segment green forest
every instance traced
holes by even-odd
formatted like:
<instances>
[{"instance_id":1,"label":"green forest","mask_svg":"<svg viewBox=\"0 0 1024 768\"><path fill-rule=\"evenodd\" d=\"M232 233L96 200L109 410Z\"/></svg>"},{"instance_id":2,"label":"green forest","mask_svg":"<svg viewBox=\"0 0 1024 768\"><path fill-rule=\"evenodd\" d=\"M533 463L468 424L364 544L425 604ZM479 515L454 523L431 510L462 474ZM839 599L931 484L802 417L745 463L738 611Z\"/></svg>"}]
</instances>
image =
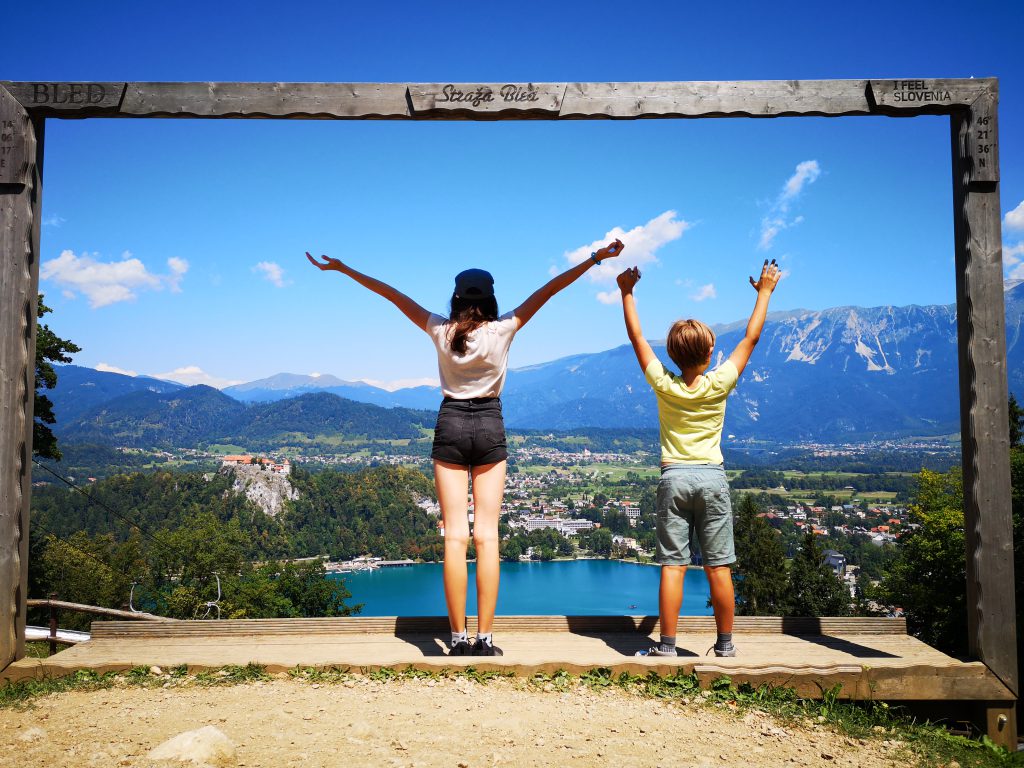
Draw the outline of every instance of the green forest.
<instances>
[{"instance_id":1,"label":"green forest","mask_svg":"<svg viewBox=\"0 0 1024 768\"><path fill-rule=\"evenodd\" d=\"M33 498L30 564L30 595L58 594L64 600L114 607L125 605L135 584L136 608L178 618L195 618L217 593L215 574L220 578L223 596L220 606L224 617L250 618L345 615L359 608L344 602L349 596L341 580L326 580L321 555L341 560L370 552L388 557L436 560L442 556L442 542L435 523L415 502L433 494L431 482L419 471L388 467L349 473L326 471L314 475L297 469L291 478L301 497L274 518L233 490L231 476L218 473L160 471L117 475L78 491L53 485L36 489ZM280 564L284 559L315 558L301 563Z\"/></svg>"}]
</instances>

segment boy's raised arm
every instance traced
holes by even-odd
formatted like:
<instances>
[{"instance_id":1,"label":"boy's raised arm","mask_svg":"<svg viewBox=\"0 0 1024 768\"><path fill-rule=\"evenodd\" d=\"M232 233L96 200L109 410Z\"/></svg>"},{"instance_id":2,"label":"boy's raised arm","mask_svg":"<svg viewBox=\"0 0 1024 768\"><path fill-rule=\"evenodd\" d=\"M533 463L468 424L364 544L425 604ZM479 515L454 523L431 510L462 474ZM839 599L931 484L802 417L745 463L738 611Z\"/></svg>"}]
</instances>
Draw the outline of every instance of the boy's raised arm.
<instances>
[{"instance_id":1,"label":"boy's raised arm","mask_svg":"<svg viewBox=\"0 0 1024 768\"><path fill-rule=\"evenodd\" d=\"M633 289L641 276L637 266L623 271L616 279L621 292L625 324L627 333L642 371L646 372L647 367L657 358L652 348L643 335L633 295Z\"/></svg>"},{"instance_id":2,"label":"boy's raised arm","mask_svg":"<svg viewBox=\"0 0 1024 768\"><path fill-rule=\"evenodd\" d=\"M739 342L728 359L736 366L738 374L742 373L759 339L764 324L771 295L781 278L781 271L773 258L770 263L766 258L759 280L755 281L753 277L749 277L749 282L757 292L757 297L753 311L747 325L744 338Z\"/></svg>"},{"instance_id":3,"label":"boy's raised arm","mask_svg":"<svg viewBox=\"0 0 1024 768\"><path fill-rule=\"evenodd\" d=\"M426 330L430 313L410 298L388 284L357 271L335 258L322 256L323 262L319 261L306 252L307 259L321 271L337 271L348 276L369 290L383 297L392 303L411 321L422 330Z\"/></svg>"}]
</instances>

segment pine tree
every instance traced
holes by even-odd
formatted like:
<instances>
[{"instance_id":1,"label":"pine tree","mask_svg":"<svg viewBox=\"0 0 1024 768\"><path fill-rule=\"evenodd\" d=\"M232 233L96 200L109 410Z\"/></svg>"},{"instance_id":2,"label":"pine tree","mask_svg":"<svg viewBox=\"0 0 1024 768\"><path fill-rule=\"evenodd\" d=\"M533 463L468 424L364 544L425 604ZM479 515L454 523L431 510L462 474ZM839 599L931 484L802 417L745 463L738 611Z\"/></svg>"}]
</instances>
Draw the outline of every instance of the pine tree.
<instances>
[{"instance_id":1,"label":"pine tree","mask_svg":"<svg viewBox=\"0 0 1024 768\"><path fill-rule=\"evenodd\" d=\"M46 324L38 324L36 337L35 384L33 438L33 454L41 458L61 459L62 455L57 446L57 439L48 425L56 424L56 418L53 412L53 403L40 390L54 388L57 383L57 374L52 365L53 362L71 363L69 355L80 351L80 347L69 341L61 338L51 331ZM43 303L43 295L39 294L37 300L37 319L53 311Z\"/></svg>"},{"instance_id":2,"label":"pine tree","mask_svg":"<svg viewBox=\"0 0 1024 768\"><path fill-rule=\"evenodd\" d=\"M824 554L813 533L807 533L798 552L792 562L789 575L789 602L787 614L791 616L842 616L849 615L851 598L848 589L825 562Z\"/></svg>"},{"instance_id":3,"label":"pine tree","mask_svg":"<svg viewBox=\"0 0 1024 768\"><path fill-rule=\"evenodd\" d=\"M780 615L784 610L788 589L784 552L777 533L759 514L762 510L751 494L744 494L739 504L735 533L737 564L736 592L737 596L737 613L741 615Z\"/></svg>"}]
</instances>

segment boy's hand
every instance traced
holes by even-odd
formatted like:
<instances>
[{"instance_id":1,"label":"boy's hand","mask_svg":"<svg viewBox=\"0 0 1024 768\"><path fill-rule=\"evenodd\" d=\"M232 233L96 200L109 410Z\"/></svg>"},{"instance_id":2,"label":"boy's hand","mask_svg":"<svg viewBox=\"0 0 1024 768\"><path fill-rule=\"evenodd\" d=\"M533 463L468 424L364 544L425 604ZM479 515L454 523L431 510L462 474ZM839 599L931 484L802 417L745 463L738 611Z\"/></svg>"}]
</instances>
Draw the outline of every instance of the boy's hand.
<instances>
[{"instance_id":1,"label":"boy's hand","mask_svg":"<svg viewBox=\"0 0 1024 768\"><path fill-rule=\"evenodd\" d=\"M597 251L595 258L600 261L620 255L625 245L618 239L617 239Z\"/></svg>"},{"instance_id":2,"label":"boy's hand","mask_svg":"<svg viewBox=\"0 0 1024 768\"><path fill-rule=\"evenodd\" d=\"M632 292L633 288L642 276L637 267L633 267L625 270L617 276L617 283L622 294L625 295Z\"/></svg>"},{"instance_id":3,"label":"boy's hand","mask_svg":"<svg viewBox=\"0 0 1024 768\"><path fill-rule=\"evenodd\" d=\"M774 290L782 276L781 271L774 258L769 262L766 258L759 280L755 281L753 277L749 277L750 284L759 292L766 292L771 294Z\"/></svg>"},{"instance_id":4,"label":"boy's hand","mask_svg":"<svg viewBox=\"0 0 1024 768\"><path fill-rule=\"evenodd\" d=\"M327 255L322 256L323 262L320 261L311 256L309 252L306 252L307 259L315 266L322 271L341 271L342 263L339 259L326 256Z\"/></svg>"}]
</instances>

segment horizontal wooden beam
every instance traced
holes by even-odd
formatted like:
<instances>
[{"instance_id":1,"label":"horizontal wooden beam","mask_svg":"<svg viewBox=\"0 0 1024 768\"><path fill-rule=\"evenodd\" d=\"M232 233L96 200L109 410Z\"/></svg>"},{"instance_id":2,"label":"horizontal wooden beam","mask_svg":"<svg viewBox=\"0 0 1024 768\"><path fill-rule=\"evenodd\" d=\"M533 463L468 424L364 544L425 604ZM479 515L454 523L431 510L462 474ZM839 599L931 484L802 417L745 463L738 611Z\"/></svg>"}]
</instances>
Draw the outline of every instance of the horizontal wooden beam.
<instances>
[{"instance_id":1,"label":"horizontal wooden beam","mask_svg":"<svg viewBox=\"0 0 1024 768\"><path fill-rule=\"evenodd\" d=\"M882 115L946 114L967 107L996 86L994 79L907 79L891 80L833 80L553 83L280 83L162 82L0 82L29 112L48 117L144 117L443 120L604 119Z\"/></svg>"}]
</instances>

